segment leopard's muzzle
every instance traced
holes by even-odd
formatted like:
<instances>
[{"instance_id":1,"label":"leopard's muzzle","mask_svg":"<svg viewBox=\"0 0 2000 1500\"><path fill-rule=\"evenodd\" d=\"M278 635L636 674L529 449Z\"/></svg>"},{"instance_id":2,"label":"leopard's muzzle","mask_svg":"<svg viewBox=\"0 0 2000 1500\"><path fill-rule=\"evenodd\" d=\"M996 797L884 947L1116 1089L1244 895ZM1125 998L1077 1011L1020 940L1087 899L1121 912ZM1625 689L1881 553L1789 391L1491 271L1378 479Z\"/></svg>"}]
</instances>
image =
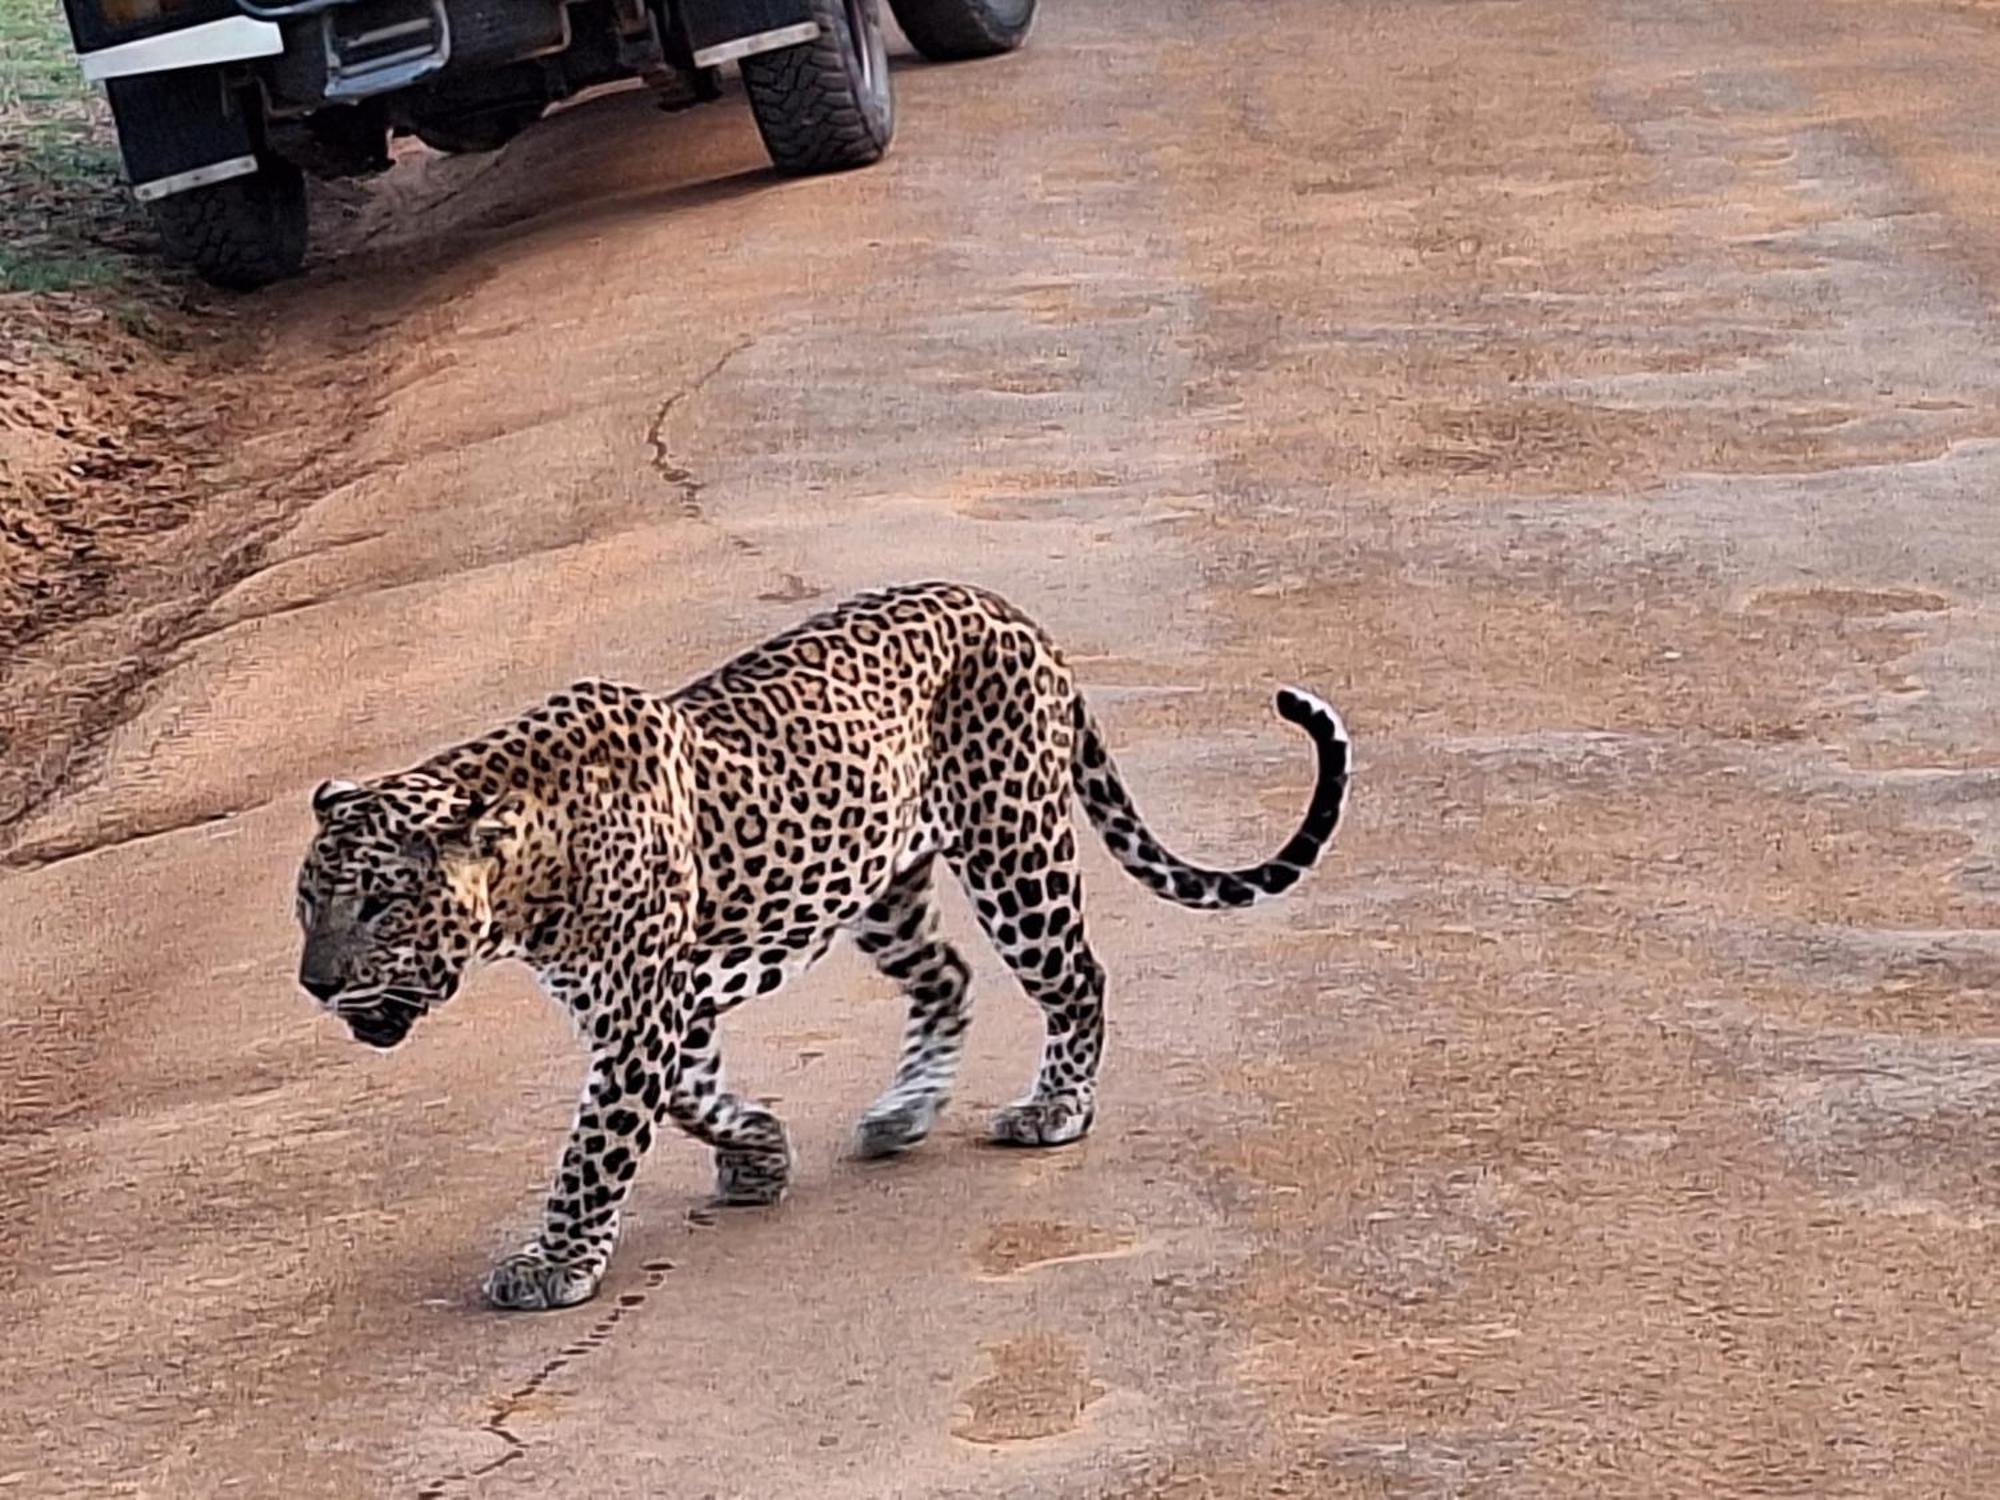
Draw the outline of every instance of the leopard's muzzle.
<instances>
[{"instance_id":1,"label":"leopard's muzzle","mask_svg":"<svg viewBox=\"0 0 2000 1500\"><path fill-rule=\"evenodd\" d=\"M346 1024L356 1039L370 1046L386 1050L399 1044L429 1007L412 999L388 992L366 1001L339 1004L334 1007L335 1012Z\"/></svg>"}]
</instances>

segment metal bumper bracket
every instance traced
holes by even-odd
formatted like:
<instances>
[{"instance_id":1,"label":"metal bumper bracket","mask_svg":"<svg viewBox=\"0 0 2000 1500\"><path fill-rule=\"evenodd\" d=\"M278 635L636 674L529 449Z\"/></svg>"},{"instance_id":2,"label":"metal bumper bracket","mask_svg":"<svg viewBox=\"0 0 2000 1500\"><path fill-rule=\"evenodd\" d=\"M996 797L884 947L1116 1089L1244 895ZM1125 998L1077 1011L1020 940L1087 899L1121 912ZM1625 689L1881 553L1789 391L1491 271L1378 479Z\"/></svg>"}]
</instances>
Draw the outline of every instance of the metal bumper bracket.
<instances>
[{"instance_id":1,"label":"metal bumper bracket","mask_svg":"<svg viewBox=\"0 0 2000 1500\"><path fill-rule=\"evenodd\" d=\"M135 184L133 191L137 200L143 203L154 202L175 194L256 173L259 169L258 159L252 154L222 161L165 177Z\"/></svg>"},{"instance_id":2,"label":"metal bumper bracket","mask_svg":"<svg viewBox=\"0 0 2000 1500\"><path fill-rule=\"evenodd\" d=\"M821 34L811 0L682 0L677 9L694 66L704 69L746 57L812 41Z\"/></svg>"},{"instance_id":3,"label":"metal bumper bracket","mask_svg":"<svg viewBox=\"0 0 2000 1500\"><path fill-rule=\"evenodd\" d=\"M766 31L707 47L693 53L693 62L700 67L713 67L742 58L815 40L822 30L816 20Z\"/></svg>"}]
</instances>

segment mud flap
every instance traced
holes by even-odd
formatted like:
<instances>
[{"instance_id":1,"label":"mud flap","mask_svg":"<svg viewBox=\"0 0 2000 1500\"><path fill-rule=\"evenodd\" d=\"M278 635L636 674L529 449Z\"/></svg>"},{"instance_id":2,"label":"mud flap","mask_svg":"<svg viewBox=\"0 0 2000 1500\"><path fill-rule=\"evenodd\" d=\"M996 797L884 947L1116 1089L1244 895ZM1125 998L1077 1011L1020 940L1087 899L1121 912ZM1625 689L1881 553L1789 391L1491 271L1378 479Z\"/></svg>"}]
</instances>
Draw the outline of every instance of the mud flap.
<instances>
[{"instance_id":1,"label":"mud flap","mask_svg":"<svg viewBox=\"0 0 2000 1500\"><path fill-rule=\"evenodd\" d=\"M220 68L191 68L105 80L126 167L137 197L143 202L258 171L257 144L248 121L227 88Z\"/></svg>"},{"instance_id":2,"label":"mud flap","mask_svg":"<svg viewBox=\"0 0 2000 1500\"><path fill-rule=\"evenodd\" d=\"M813 40L820 32L809 0L682 0L675 8L684 29L695 66L704 68Z\"/></svg>"}]
</instances>

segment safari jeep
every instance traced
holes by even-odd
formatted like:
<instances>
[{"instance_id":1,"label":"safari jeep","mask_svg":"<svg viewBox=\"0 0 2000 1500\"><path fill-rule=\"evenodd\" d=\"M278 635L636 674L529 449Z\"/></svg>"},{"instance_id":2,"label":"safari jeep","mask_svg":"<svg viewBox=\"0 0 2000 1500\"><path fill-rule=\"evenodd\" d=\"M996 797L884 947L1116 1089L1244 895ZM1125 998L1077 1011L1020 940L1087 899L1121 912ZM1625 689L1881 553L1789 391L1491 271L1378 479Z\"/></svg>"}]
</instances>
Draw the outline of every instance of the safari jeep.
<instances>
[{"instance_id":1,"label":"safari jeep","mask_svg":"<svg viewBox=\"0 0 2000 1500\"><path fill-rule=\"evenodd\" d=\"M387 167L390 136L405 132L444 152L492 151L540 118L554 102L605 83L643 79L674 109L719 97L721 68L734 62L768 152L780 171L807 174L864 166L881 159L893 131L893 99L876 0L63 0L85 76L106 85L130 181L157 221L167 253L217 285L243 290L295 273L304 259L309 225L304 175L358 176ZM889 0L898 24L923 55L940 60L982 56L1017 48L1029 29L1037 0Z\"/></svg>"}]
</instances>

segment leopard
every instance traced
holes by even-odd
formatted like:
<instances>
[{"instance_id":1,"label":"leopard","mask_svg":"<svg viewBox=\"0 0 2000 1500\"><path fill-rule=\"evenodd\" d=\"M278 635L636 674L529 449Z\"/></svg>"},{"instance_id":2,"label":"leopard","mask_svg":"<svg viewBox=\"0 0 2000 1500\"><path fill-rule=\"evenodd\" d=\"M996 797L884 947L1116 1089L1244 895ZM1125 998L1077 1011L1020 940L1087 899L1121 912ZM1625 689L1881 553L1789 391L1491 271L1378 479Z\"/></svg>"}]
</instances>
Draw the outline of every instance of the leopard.
<instances>
[{"instance_id":1,"label":"leopard","mask_svg":"<svg viewBox=\"0 0 2000 1500\"><path fill-rule=\"evenodd\" d=\"M998 593L968 583L931 580L856 593L665 695L597 676L574 682L502 726L389 775L322 781L310 794L314 829L296 881L300 986L362 1045L392 1049L487 963L521 960L574 1025L589 1064L536 1234L491 1267L479 1289L495 1310L550 1311L590 1300L606 1273L636 1171L669 1124L712 1151L718 1205L774 1205L789 1189L794 1159L787 1127L767 1106L727 1087L718 1043L721 1018L813 966L844 933L900 993L907 1015L890 1084L861 1116L853 1149L864 1159L905 1152L929 1136L952 1096L970 1022L971 965L941 930L936 879L940 863L957 879L985 936L1043 1018L1039 1063L1027 1092L991 1117L989 1139L1002 1146L1051 1149L1081 1140L1093 1126L1104 1046L1106 977L1086 935L1074 810L1078 803L1118 866L1162 898L1195 910L1245 908L1287 892L1319 859L1343 816L1352 742L1339 712L1305 689L1281 688L1275 710L1312 740L1317 773L1302 822L1274 857L1245 869L1205 869L1170 853L1139 815L1071 666L1047 632Z\"/></svg>"}]
</instances>

